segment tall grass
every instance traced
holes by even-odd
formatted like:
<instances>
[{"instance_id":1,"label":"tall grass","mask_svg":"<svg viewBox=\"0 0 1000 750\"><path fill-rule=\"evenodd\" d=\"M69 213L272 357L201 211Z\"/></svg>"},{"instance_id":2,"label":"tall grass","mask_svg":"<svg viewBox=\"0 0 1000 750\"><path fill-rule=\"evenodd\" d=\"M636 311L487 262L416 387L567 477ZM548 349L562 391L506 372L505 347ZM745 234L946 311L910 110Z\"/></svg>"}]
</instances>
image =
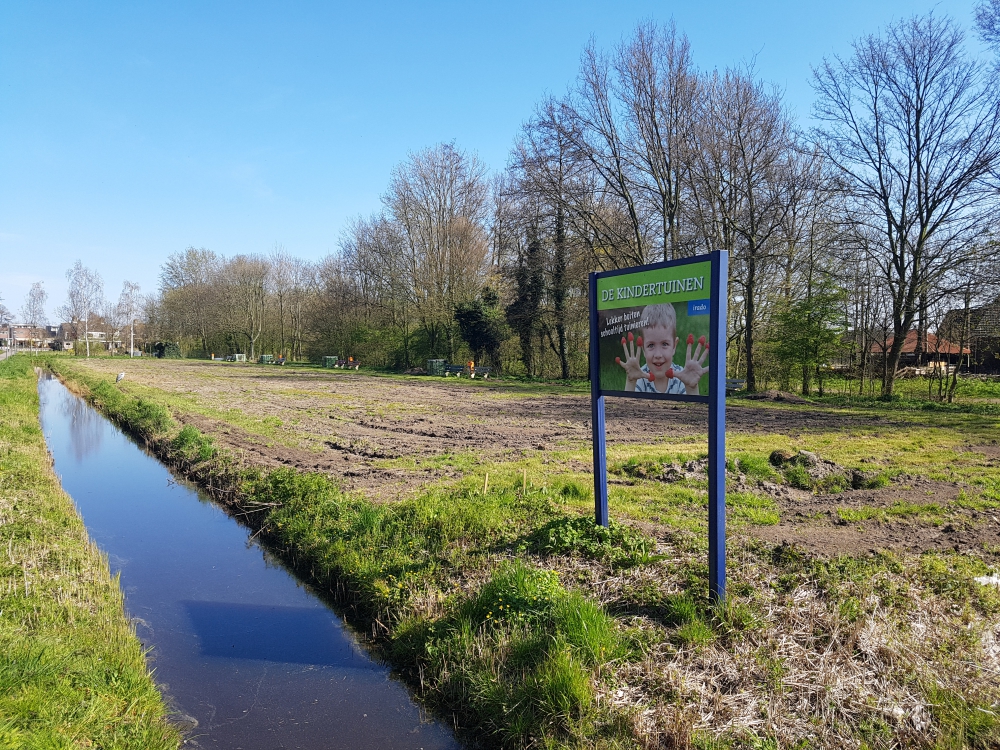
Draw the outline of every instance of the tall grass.
<instances>
[{"instance_id":1,"label":"tall grass","mask_svg":"<svg viewBox=\"0 0 1000 750\"><path fill-rule=\"evenodd\" d=\"M28 357L19 355L0 362L0 547L5 552L0 559L0 748L132 748L136 750L177 748L179 733L166 722L164 705L148 672L140 645L124 613L122 594L98 549L89 543L81 520L53 474L38 420L36 380Z\"/></svg>"}]
</instances>

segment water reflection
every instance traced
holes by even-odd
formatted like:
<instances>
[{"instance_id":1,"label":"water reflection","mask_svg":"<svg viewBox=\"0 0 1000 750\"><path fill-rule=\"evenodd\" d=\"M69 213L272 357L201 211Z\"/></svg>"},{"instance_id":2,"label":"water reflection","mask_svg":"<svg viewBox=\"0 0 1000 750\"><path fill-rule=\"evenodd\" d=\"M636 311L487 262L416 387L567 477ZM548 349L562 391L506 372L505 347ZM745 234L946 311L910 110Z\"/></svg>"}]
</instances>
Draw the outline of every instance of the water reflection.
<instances>
[{"instance_id":1,"label":"water reflection","mask_svg":"<svg viewBox=\"0 0 1000 750\"><path fill-rule=\"evenodd\" d=\"M68 422L71 435L71 441L74 459L80 464L100 450L103 433L102 417L81 399L76 398L61 401L61 409L62 415Z\"/></svg>"},{"instance_id":2,"label":"water reflection","mask_svg":"<svg viewBox=\"0 0 1000 750\"><path fill-rule=\"evenodd\" d=\"M43 431L65 490L74 498L93 540L108 554L113 572L120 572L128 613L137 623L143 643L150 648L155 674L175 708L198 723L194 733L185 747L267 750L274 748L397 748L450 749L458 747L450 732L439 724L426 722L404 688L359 647L334 613L247 537L249 533L186 483L174 481L165 468L53 379L39 379Z\"/></svg>"},{"instance_id":3,"label":"water reflection","mask_svg":"<svg viewBox=\"0 0 1000 750\"><path fill-rule=\"evenodd\" d=\"M189 601L184 604L200 643L200 653L204 656L358 668L372 668L372 663L358 654L345 640L339 637L333 613L320 609L299 607L287 607L221 602Z\"/></svg>"}]
</instances>

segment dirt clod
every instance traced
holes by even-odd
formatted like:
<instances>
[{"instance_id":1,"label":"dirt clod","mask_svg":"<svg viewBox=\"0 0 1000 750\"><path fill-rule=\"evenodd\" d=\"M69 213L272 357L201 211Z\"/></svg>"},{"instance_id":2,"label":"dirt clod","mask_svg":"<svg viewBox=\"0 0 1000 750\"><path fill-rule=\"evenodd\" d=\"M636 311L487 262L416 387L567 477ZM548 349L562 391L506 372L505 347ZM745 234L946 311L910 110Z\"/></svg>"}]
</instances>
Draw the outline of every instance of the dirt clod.
<instances>
[{"instance_id":1,"label":"dirt clod","mask_svg":"<svg viewBox=\"0 0 1000 750\"><path fill-rule=\"evenodd\" d=\"M769 460L772 465L779 468L784 465L793 461L795 457L795 454L787 450L777 449L770 454Z\"/></svg>"}]
</instances>

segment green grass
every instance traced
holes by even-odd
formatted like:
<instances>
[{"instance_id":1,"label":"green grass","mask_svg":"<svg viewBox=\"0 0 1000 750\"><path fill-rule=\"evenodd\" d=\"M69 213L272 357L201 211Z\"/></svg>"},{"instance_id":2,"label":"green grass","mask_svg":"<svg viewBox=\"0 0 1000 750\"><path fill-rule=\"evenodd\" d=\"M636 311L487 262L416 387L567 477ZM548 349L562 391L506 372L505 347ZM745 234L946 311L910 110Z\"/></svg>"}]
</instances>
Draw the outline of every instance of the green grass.
<instances>
[{"instance_id":1,"label":"green grass","mask_svg":"<svg viewBox=\"0 0 1000 750\"><path fill-rule=\"evenodd\" d=\"M779 477L766 456L759 454L754 454L743 452L732 456L727 462L727 469L732 472L740 471L750 478L765 481L772 481Z\"/></svg>"},{"instance_id":2,"label":"green grass","mask_svg":"<svg viewBox=\"0 0 1000 750\"><path fill-rule=\"evenodd\" d=\"M578 593L565 591L554 572L539 570L517 561L499 566L483 587L439 620L412 617L400 626L396 642L396 655L425 664L425 671L439 680L440 690L448 702L465 706L473 723L505 745L522 746L539 737L568 742L591 735L608 721L594 705L594 670L628 652L614 621L601 608Z\"/></svg>"},{"instance_id":3,"label":"green grass","mask_svg":"<svg viewBox=\"0 0 1000 750\"><path fill-rule=\"evenodd\" d=\"M894 384L894 402L937 402L937 379L921 378L898 378ZM968 378L959 378L954 399L959 402L990 401L1000 400L1000 382L979 380ZM881 388L877 382L874 396L858 396L858 380L848 380L838 376L831 377L825 376L825 388L831 399L849 397L853 399L877 398ZM871 393L866 386L866 394Z\"/></svg>"},{"instance_id":4,"label":"green grass","mask_svg":"<svg viewBox=\"0 0 1000 750\"><path fill-rule=\"evenodd\" d=\"M747 492L739 492L735 493L727 493L726 500L728 514L734 521L763 526L774 525L780 523L780 515L776 503L769 498Z\"/></svg>"},{"instance_id":5,"label":"green grass","mask_svg":"<svg viewBox=\"0 0 1000 750\"><path fill-rule=\"evenodd\" d=\"M89 543L81 520L53 474L39 424L36 382L29 358L19 354L0 363L0 546L5 552L0 558L0 748L60 748L83 747L153 749L178 747L180 735L165 720L165 706L147 670L142 649L123 611L122 594L99 551ZM156 422L159 411L143 405L128 412L141 426Z\"/></svg>"},{"instance_id":6,"label":"green grass","mask_svg":"<svg viewBox=\"0 0 1000 750\"><path fill-rule=\"evenodd\" d=\"M941 730L936 746L937 750L988 750L997 746L997 741L1000 736L1000 719L995 705L978 705L953 692L928 681L925 690L932 712Z\"/></svg>"}]
</instances>

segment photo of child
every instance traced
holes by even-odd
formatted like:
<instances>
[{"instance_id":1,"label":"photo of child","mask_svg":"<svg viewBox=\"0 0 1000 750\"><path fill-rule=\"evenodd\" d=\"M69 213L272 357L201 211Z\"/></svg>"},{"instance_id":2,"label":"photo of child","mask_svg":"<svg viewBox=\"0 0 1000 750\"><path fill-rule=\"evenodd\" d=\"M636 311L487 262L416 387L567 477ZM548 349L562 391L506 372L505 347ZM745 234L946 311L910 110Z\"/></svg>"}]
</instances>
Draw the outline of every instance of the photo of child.
<instances>
[{"instance_id":1,"label":"photo of child","mask_svg":"<svg viewBox=\"0 0 1000 750\"><path fill-rule=\"evenodd\" d=\"M649 305L598 311L598 327L600 334L600 381L602 390L665 396L705 396L708 392L709 314L700 311L688 316L688 303L659 302Z\"/></svg>"},{"instance_id":2,"label":"photo of child","mask_svg":"<svg viewBox=\"0 0 1000 750\"><path fill-rule=\"evenodd\" d=\"M688 335L685 363L681 366L675 365L674 356L680 340L677 334L677 316L674 306L668 302L645 306L640 317L641 333L637 338L631 331L620 340L624 351L624 358L616 357L616 363L624 369L626 377L625 392L699 395L699 383L708 370L705 364L708 353L708 345L704 336L699 337L696 347L693 333ZM645 364L640 364L641 359L645 359Z\"/></svg>"}]
</instances>

